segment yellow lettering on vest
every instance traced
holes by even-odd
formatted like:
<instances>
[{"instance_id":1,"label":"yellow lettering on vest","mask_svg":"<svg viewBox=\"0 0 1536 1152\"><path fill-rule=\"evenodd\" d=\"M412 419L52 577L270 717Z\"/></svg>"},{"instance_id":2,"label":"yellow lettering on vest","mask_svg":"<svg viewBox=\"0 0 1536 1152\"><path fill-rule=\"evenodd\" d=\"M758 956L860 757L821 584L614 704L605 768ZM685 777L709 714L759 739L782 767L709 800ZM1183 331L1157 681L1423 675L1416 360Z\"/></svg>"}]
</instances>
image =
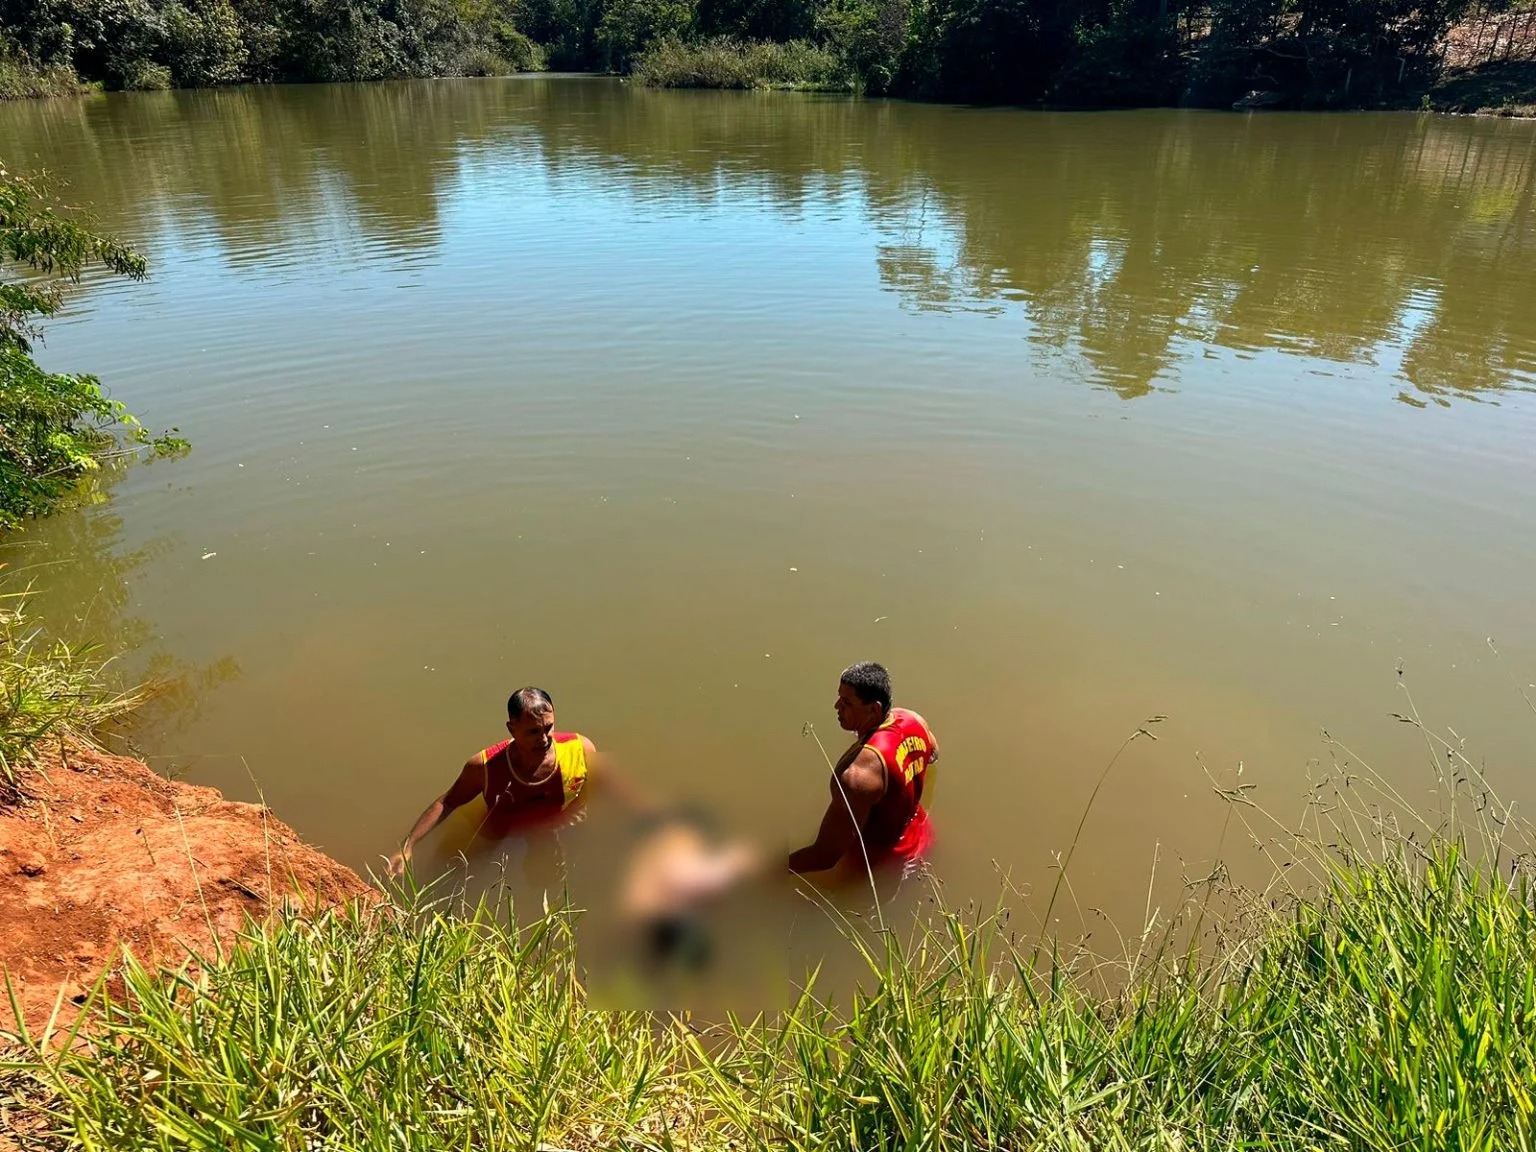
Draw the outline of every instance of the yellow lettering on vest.
<instances>
[{"instance_id":1,"label":"yellow lettering on vest","mask_svg":"<svg viewBox=\"0 0 1536 1152\"><path fill-rule=\"evenodd\" d=\"M926 758L927 748L926 740L919 736L911 736L904 740L898 747L896 754L897 768L905 782L911 783Z\"/></svg>"}]
</instances>

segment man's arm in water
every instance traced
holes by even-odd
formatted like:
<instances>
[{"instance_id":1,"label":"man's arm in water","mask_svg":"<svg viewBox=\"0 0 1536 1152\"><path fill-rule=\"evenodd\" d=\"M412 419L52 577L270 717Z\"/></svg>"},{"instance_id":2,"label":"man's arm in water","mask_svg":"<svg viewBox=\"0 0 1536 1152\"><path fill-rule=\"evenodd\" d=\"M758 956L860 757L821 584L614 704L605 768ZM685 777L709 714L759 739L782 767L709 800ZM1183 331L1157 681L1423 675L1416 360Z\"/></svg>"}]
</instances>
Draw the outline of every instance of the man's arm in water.
<instances>
[{"instance_id":1,"label":"man's arm in water","mask_svg":"<svg viewBox=\"0 0 1536 1152\"><path fill-rule=\"evenodd\" d=\"M390 876L397 877L403 874L405 866L410 860L415 845L439 825L451 812L467 803L483 791L485 766L482 757L478 754L466 763L454 783L422 812L408 834L400 850L389 860L388 871Z\"/></svg>"},{"instance_id":2,"label":"man's arm in water","mask_svg":"<svg viewBox=\"0 0 1536 1152\"><path fill-rule=\"evenodd\" d=\"M871 812L884 793L885 783L883 767L878 754L864 748L840 774L834 776L831 787L832 795L814 843L791 854L788 860L789 870L799 873L823 871L835 867L843 856L859 844L863 828Z\"/></svg>"},{"instance_id":3,"label":"man's arm in water","mask_svg":"<svg viewBox=\"0 0 1536 1152\"><path fill-rule=\"evenodd\" d=\"M641 792L623 773L616 770L611 760L599 753L591 740L583 736L582 740L590 774L600 789L609 789L631 811L642 816L653 815L661 810L661 805Z\"/></svg>"}]
</instances>

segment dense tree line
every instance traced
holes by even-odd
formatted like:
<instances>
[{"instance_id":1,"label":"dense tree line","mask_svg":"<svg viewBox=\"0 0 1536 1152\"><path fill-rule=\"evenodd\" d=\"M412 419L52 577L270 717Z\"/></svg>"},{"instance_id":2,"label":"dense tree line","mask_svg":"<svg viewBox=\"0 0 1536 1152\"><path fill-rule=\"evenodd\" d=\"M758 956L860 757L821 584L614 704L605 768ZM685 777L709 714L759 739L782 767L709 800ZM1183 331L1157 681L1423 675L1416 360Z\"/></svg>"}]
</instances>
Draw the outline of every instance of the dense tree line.
<instances>
[{"instance_id":1,"label":"dense tree line","mask_svg":"<svg viewBox=\"0 0 1536 1152\"><path fill-rule=\"evenodd\" d=\"M1349 106L1401 101L1428 86L1441 64L1444 34L1470 8L1471 0L139 0L0 0L0 61L21 62L39 73L68 67L84 81L125 88L220 85L245 82L336 81L499 72L542 67L628 71L643 54L662 45L798 42L837 59L849 88L923 98L1092 105L1178 103L1224 107L1252 92L1274 94L1258 98L1304 106Z\"/></svg>"}]
</instances>

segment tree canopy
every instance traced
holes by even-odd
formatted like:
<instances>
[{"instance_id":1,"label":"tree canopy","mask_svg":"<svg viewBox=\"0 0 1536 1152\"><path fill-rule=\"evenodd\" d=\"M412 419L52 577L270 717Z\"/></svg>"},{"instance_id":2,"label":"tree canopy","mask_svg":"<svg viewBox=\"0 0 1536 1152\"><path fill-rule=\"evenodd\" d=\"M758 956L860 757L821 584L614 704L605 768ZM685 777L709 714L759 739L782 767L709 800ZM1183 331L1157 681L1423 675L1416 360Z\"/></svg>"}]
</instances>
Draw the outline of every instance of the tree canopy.
<instances>
[{"instance_id":1,"label":"tree canopy","mask_svg":"<svg viewBox=\"0 0 1536 1152\"><path fill-rule=\"evenodd\" d=\"M56 313L66 288L93 262L135 280L146 276L145 258L115 239L96 233L89 221L63 210L42 182L8 172L0 162L0 529L16 528L25 518L47 513L76 490L82 478L98 469L103 459L119 450L118 431L161 452L180 450L186 443L173 434L152 441L123 404L108 397L96 376L46 372L32 357L34 344L40 338L40 321Z\"/></svg>"}]
</instances>

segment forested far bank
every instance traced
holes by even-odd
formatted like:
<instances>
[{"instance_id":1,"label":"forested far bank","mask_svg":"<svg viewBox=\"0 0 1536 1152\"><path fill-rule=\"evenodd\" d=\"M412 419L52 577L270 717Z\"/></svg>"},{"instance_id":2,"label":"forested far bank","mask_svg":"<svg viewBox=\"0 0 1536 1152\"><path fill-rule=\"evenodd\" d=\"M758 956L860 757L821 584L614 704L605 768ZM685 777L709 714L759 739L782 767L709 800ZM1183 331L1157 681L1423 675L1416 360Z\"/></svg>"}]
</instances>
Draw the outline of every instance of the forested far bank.
<instances>
[{"instance_id":1,"label":"forested far bank","mask_svg":"<svg viewBox=\"0 0 1536 1152\"><path fill-rule=\"evenodd\" d=\"M636 72L655 85L814 87L929 99L1087 106L1164 105L1228 107L1234 104L1315 108L1468 104L1466 76L1489 68L1499 73L1485 102L1512 110L1532 99L1529 62L1536 50L1536 7L1524 0L954 0L0 0L0 96L56 95L88 86L136 90L304 81L327 82L506 73L541 69ZM1458 92L1441 100L1435 86L1460 80Z\"/></svg>"}]
</instances>

